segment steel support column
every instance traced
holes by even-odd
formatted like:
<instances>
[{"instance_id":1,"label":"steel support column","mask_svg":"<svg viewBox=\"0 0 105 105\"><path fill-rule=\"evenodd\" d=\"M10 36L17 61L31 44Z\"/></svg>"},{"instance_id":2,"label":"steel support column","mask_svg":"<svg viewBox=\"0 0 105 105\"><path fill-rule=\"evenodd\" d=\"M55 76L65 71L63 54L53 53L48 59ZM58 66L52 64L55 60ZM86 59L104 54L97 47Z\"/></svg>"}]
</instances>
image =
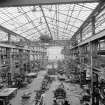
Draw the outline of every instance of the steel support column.
<instances>
[{"instance_id":1,"label":"steel support column","mask_svg":"<svg viewBox=\"0 0 105 105\"><path fill-rule=\"evenodd\" d=\"M12 35L8 34L8 41L9 45L11 41L11 36Z\"/></svg>"},{"instance_id":2,"label":"steel support column","mask_svg":"<svg viewBox=\"0 0 105 105\"><path fill-rule=\"evenodd\" d=\"M23 65L23 49L20 49L19 52L20 64L20 74L24 74L24 71L23 68L24 70Z\"/></svg>"},{"instance_id":3,"label":"steel support column","mask_svg":"<svg viewBox=\"0 0 105 105\"><path fill-rule=\"evenodd\" d=\"M82 42L82 28L80 31L80 42Z\"/></svg>"},{"instance_id":4,"label":"steel support column","mask_svg":"<svg viewBox=\"0 0 105 105\"><path fill-rule=\"evenodd\" d=\"M91 20L92 22L92 35L95 35L95 16L93 16Z\"/></svg>"},{"instance_id":5,"label":"steel support column","mask_svg":"<svg viewBox=\"0 0 105 105\"><path fill-rule=\"evenodd\" d=\"M8 79L8 87L11 87L11 82L12 84L11 80L13 75L12 68L12 63L11 50L13 48L6 48L7 53L8 65L8 77L7 75ZM10 44L11 40L11 35L8 33L7 32L8 36L8 44Z\"/></svg>"},{"instance_id":6,"label":"steel support column","mask_svg":"<svg viewBox=\"0 0 105 105\"><path fill-rule=\"evenodd\" d=\"M12 64L13 66L12 61L11 52L11 48L6 48L7 53L8 65L8 76L7 74L8 82L8 87L11 87L12 80L11 82L13 76L13 72L14 74L12 67L13 69Z\"/></svg>"},{"instance_id":7,"label":"steel support column","mask_svg":"<svg viewBox=\"0 0 105 105\"><path fill-rule=\"evenodd\" d=\"M93 60L92 53L93 55L92 50L92 42L89 42L90 50L90 63L91 75L91 105L93 105Z\"/></svg>"}]
</instances>

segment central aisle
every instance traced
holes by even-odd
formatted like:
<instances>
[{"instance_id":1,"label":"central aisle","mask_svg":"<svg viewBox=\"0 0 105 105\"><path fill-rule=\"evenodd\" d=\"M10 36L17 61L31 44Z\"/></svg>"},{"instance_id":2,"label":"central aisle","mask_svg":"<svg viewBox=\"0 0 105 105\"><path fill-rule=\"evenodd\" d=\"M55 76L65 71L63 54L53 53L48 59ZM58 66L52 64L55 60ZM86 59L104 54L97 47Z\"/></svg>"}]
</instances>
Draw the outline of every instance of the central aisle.
<instances>
[{"instance_id":1,"label":"central aisle","mask_svg":"<svg viewBox=\"0 0 105 105\"><path fill-rule=\"evenodd\" d=\"M35 101L34 101L36 93L35 90L39 90L41 86L41 82L43 81L44 75L45 75L47 71L42 71L38 73L38 77L34 79L32 83L27 86L27 88L19 89L17 92L17 93L16 97L11 100L11 104L14 105L34 105ZM30 99L26 101L26 99L23 103L21 97L22 96L24 92L30 92L31 94L31 98Z\"/></svg>"},{"instance_id":2,"label":"central aisle","mask_svg":"<svg viewBox=\"0 0 105 105\"><path fill-rule=\"evenodd\" d=\"M41 85L41 83L45 74L46 74L46 71L41 71L40 73L39 71L38 78L35 78L31 84L29 85L28 86L26 89L22 89L18 90L16 97L13 99L12 98L11 104L14 105L34 105L35 103L34 99L36 94L35 90L39 90L39 89ZM82 90L79 86L79 85L68 83L64 83L65 90L67 91L67 95L68 99L69 100L71 104L69 105L80 105L80 103L79 98L81 97L80 94L82 91ZM54 80L50 86L49 90L45 92L44 97L44 105L53 105L53 96L54 98L53 92L61 83L60 81L56 79L55 82ZM21 101L21 96L22 96L24 92L30 92L31 94L31 96L30 100L28 100L24 102Z\"/></svg>"},{"instance_id":3,"label":"central aisle","mask_svg":"<svg viewBox=\"0 0 105 105\"><path fill-rule=\"evenodd\" d=\"M69 100L71 104L69 105L81 105L79 100L80 100L81 95L80 94L82 90L83 89L80 89L79 85L67 83L64 83L65 88L67 92L67 94L68 100ZM54 98L53 92L58 86L60 83L61 82L57 80L55 81L51 84L51 85L49 90L45 93L44 97L44 101L45 105L53 105L53 96Z\"/></svg>"}]
</instances>

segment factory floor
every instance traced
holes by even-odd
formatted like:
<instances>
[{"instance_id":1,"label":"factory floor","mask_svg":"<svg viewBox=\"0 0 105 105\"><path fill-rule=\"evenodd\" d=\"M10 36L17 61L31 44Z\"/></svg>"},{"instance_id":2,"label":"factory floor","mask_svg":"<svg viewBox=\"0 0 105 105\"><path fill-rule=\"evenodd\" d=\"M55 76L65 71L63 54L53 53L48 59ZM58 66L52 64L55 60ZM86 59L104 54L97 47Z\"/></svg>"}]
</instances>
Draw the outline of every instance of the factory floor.
<instances>
[{"instance_id":1,"label":"factory floor","mask_svg":"<svg viewBox=\"0 0 105 105\"><path fill-rule=\"evenodd\" d=\"M67 91L67 95L70 105L81 105L80 102L81 95L79 94L83 91L82 90L79 86L79 85L67 83L64 83L65 90ZM60 86L60 81L56 80L58 81L54 81L51 85L49 91L47 91L44 95L44 105L53 105L53 96L54 98L53 92L58 86L59 84Z\"/></svg>"},{"instance_id":2,"label":"factory floor","mask_svg":"<svg viewBox=\"0 0 105 105\"><path fill-rule=\"evenodd\" d=\"M38 77L34 79L32 83L27 86L27 88L20 89L17 91L17 95L11 100L11 104L14 105L35 105L35 98L34 98L36 94L36 90L38 90L40 88L41 84L42 81L44 76L46 73L45 71L41 71L38 75ZM80 99L81 95L79 94L83 91L82 90L79 85L75 84L68 83L64 83L65 90L67 91L67 96L70 103L70 105L81 105L80 103ZM54 95L53 97L53 92L58 86L61 82L60 81L56 79L55 82L54 80L50 86L49 90L44 93L44 105L53 105L53 99ZM22 96L24 92L30 92L31 94L31 98L28 100L22 100L21 96Z\"/></svg>"},{"instance_id":3,"label":"factory floor","mask_svg":"<svg viewBox=\"0 0 105 105\"><path fill-rule=\"evenodd\" d=\"M11 104L14 105L34 105L35 101L34 98L35 100L36 91L40 89L42 80L43 80L44 76L46 73L46 71L42 71L38 73L38 77L33 80L31 84L30 84L25 88L20 89L17 91L17 95L11 100ZM27 93L25 92L31 93L31 98L28 100L22 100L21 96L25 93Z\"/></svg>"}]
</instances>

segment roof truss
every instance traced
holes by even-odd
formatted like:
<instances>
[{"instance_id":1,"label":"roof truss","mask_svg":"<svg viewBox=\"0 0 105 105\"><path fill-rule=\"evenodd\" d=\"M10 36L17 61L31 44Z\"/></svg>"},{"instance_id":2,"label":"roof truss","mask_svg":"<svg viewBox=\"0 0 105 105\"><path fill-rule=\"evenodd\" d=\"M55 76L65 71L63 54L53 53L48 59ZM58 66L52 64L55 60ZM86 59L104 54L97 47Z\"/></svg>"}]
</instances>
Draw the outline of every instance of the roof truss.
<instances>
[{"instance_id":1,"label":"roof truss","mask_svg":"<svg viewBox=\"0 0 105 105\"><path fill-rule=\"evenodd\" d=\"M98 2L102 0L0 0L0 7L14 6L24 6L28 5L26 6L33 5L47 5L58 4L62 4L75 3L87 3Z\"/></svg>"}]
</instances>

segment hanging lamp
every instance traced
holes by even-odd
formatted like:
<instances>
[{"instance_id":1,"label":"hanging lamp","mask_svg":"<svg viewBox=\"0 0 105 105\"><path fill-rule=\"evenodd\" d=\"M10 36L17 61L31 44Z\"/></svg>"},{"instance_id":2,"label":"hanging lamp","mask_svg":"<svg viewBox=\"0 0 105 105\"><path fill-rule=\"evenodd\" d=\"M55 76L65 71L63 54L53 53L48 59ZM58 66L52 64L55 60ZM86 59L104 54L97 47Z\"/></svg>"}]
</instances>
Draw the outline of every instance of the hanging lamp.
<instances>
[{"instance_id":1,"label":"hanging lamp","mask_svg":"<svg viewBox=\"0 0 105 105\"><path fill-rule=\"evenodd\" d=\"M48 36L50 35L44 34L46 35L42 35L38 38L44 43L49 43L52 39L53 41L52 37Z\"/></svg>"},{"instance_id":2,"label":"hanging lamp","mask_svg":"<svg viewBox=\"0 0 105 105\"><path fill-rule=\"evenodd\" d=\"M33 6L32 12L36 12L37 10L35 6Z\"/></svg>"}]
</instances>

